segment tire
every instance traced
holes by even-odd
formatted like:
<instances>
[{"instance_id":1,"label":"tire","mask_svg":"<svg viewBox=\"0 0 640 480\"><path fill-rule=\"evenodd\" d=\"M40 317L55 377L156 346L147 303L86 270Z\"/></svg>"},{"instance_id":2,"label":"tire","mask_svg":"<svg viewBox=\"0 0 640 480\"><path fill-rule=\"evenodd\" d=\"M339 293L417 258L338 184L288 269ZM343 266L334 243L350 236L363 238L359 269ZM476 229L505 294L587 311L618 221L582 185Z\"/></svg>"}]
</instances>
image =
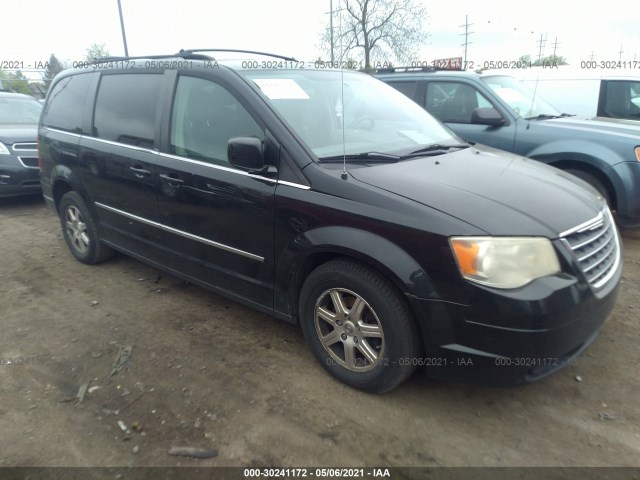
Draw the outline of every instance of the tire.
<instances>
[{"instance_id":1,"label":"tire","mask_svg":"<svg viewBox=\"0 0 640 480\"><path fill-rule=\"evenodd\" d=\"M592 186L604 199L609 206L613 209L609 193L607 189L601 181L593 175L589 173L585 172L581 170L576 170L570 169L565 171L579 178Z\"/></svg>"},{"instance_id":2,"label":"tire","mask_svg":"<svg viewBox=\"0 0 640 480\"><path fill-rule=\"evenodd\" d=\"M369 392L379 393L391 390L408 378L415 369L420 348L419 338L416 326L398 292L379 274L363 264L346 259L336 259L319 266L306 279L300 293L300 320L304 336L316 358L331 375L351 387Z\"/></svg>"},{"instance_id":3,"label":"tire","mask_svg":"<svg viewBox=\"0 0 640 480\"><path fill-rule=\"evenodd\" d=\"M95 264L103 262L111 258L114 250L103 244L99 238L95 218L88 209L84 200L77 192L72 191L65 194L62 198L59 205L60 219L63 235L69 249L76 259L85 264Z\"/></svg>"}]
</instances>

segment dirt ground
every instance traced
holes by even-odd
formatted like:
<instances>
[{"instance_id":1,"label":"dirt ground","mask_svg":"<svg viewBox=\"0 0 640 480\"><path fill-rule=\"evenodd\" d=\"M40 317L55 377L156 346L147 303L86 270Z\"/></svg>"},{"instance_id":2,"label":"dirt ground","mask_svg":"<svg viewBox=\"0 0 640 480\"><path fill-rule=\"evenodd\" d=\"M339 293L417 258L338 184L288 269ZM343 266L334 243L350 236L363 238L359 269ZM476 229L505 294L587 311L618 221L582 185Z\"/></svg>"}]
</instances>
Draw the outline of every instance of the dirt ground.
<instances>
[{"instance_id":1,"label":"dirt ground","mask_svg":"<svg viewBox=\"0 0 640 480\"><path fill-rule=\"evenodd\" d=\"M74 260L63 242L58 220L39 197L1 201L0 207L0 467L15 466L429 466L640 466L640 231L624 237L624 276L620 299L601 335L576 364L541 382L521 388L491 389L429 381L420 371L394 392L375 396L350 389L329 377L308 351L299 328L256 312L121 255L101 266L88 267ZM218 450L215 458L197 459L167 455L170 448L179 445ZM130 360L111 376L115 358L125 346L132 346ZM82 402L76 397L83 384L87 389ZM131 432L122 432L119 421Z\"/></svg>"}]
</instances>

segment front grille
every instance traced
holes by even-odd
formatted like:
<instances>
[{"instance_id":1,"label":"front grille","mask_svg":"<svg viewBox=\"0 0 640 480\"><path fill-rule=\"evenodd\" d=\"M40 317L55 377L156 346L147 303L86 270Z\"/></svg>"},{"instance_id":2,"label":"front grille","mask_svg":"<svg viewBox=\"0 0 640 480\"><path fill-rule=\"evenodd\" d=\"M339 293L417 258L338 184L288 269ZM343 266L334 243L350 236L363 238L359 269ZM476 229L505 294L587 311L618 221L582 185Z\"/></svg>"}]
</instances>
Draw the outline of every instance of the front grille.
<instances>
[{"instance_id":1,"label":"front grille","mask_svg":"<svg viewBox=\"0 0 640 480\"><path fill-rule=\"evenodd\" d=\"M31 142L27 143L14 143L12 147L14 151L30 151L28 150L36 151L37 149L37 143L35 142Z\"/></svg>"},{"instance_id":2,"label":"front grille","mask_svg":"<svg viewBox=\"0 0 640 480\"><path fill-rule=\"evenodd\" d=\"M582 272L593 287L599 288L606 284L614 274L620 262L620 248L617 231L611 214L608 209L593 219L567 232L561 236L567 243L573 252Z\"/></svg>"},{"instance_id":3,"label":"front grille","mask_svg":"<svg viewBox=\"0 0 640 480\"><path fill-rule=\"evenodd\" d=\"M18 158L21 163L24 167L31 168L39 168L38 159L38 157L28 157L20 156Z\"/></svg>"}]
</instances>

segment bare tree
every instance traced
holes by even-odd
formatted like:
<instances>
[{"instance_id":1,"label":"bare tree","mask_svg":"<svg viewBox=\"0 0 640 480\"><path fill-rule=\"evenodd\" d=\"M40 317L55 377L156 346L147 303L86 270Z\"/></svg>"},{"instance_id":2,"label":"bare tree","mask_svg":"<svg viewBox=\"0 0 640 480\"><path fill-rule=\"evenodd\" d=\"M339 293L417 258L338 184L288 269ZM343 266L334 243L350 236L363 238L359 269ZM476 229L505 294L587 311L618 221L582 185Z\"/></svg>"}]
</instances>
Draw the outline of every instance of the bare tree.
<instances>
[{"instance_id":1,"label":"bare tree","mask_svg":"<svg viewBox=\"0 0 640 480\"><path fill-rule=\"evenodd\" d=\"M371 69L373 60L389 63L393 61L406 62L414 55L417 47L427 39L428 35L424 29L424 24L427 18L425 2L420 0L342 0L341 8L335 9L340 12L341 17L339 21L334 21L334 29L338 30L334 35L335 43L341 45L342 55L358 56L364 60L364 69ZM331 33L326 33L325 40L329 39Z\"/></svg>"}]
</instances>

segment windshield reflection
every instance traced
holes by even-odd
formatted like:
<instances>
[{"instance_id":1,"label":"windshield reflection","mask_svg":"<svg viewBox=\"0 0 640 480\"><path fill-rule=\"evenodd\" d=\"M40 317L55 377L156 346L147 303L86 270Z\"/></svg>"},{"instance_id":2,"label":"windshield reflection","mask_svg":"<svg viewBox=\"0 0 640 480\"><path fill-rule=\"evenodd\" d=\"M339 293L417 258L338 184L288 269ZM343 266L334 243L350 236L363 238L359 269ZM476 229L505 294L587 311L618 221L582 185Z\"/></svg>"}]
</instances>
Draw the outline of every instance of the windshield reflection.
<instances>
[{"instance_id":1,"label":"windshield reflection","mask_svg":"<svg viewBox=\"0 0 640 480\"><path fill-rule=\"evenodd\" d=\"M380 81L362 73L347 71L343 72L328 70L289 70L267 71L254 70L241 72L256 84L282 117L310 148L319 159L343 154L343 132L344 136L344 154L357 155L369 152L385 154L402 155L426 145L456 143L461 142L452 132L418 105L396 90Z\"/></svg>"},{"instance_id":2,"label":"windshield reflection","mask_svg":"<svg viewBox=\"0 0 640 480\"><path fill-rule=\"evenodd\" d=\"M482 78L482 81L486 84L499 96L506 102L516 115L526 118L542 116L560 116L559 112L549 104L538 94L517 80L512 77L504 76L491 76Z\"/></svg>"}]
</instances>

